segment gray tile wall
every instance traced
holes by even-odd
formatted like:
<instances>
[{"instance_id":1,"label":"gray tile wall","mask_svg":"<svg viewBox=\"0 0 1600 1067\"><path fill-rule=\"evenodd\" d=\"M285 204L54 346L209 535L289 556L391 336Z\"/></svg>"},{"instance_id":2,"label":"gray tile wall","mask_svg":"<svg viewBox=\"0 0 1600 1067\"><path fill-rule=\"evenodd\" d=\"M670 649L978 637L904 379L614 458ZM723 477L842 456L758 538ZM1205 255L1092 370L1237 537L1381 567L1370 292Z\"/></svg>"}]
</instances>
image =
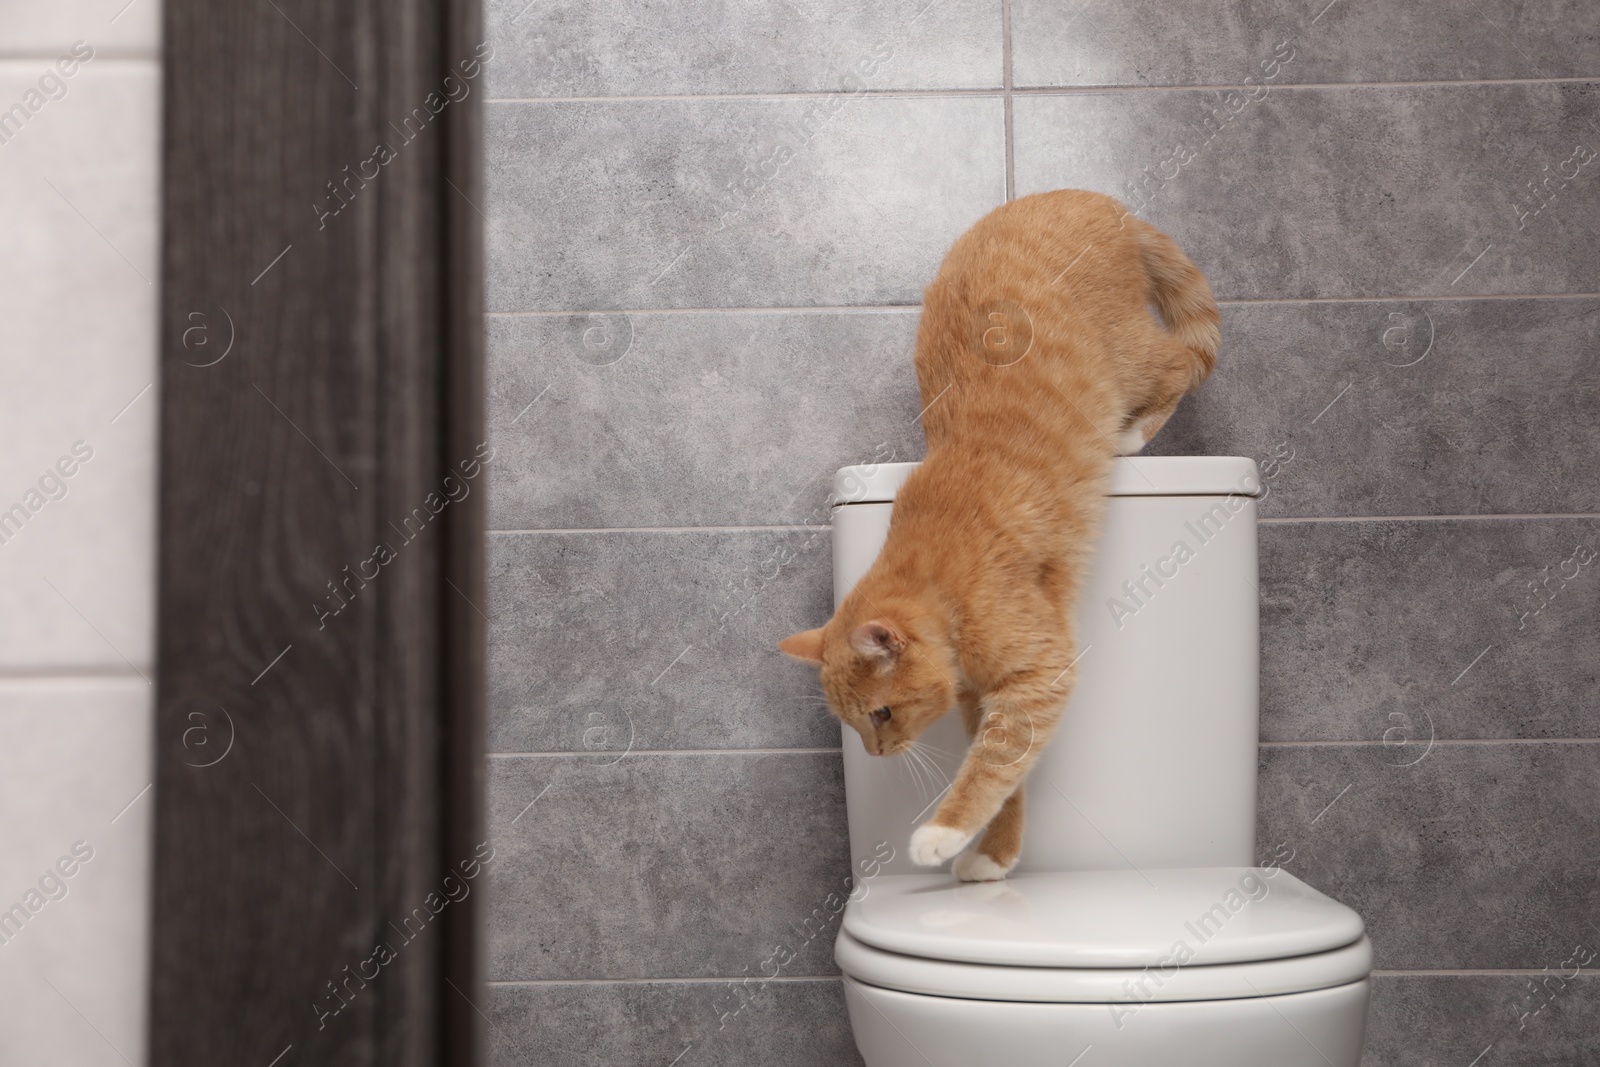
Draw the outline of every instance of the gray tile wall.
<instances>
[{"instance_id":1,"label":"gray tile wall","mask_svg":"<svg viewBox=\"0 0 1600 1067\"><path fill-rule=\"evenodd\" d=\"M1600 687L1600 575L1597 477L1600 319L1600 9L1585 0L1119 4L1104 0L811 0L785 5L492 1L488 181L492 487L490 813L496 847L488 1004L494 1064L832 1066L857 1063L829 950L847 869L838 740L809 673L772 650L777 637L824 619L830 603L826 498L831 470L847 462L921 456L910 354L920 291L952 237L1007 197L1066 185L1118 194L1189 249L1223 298L1225 344L1218 371L1150 451L1250 455L1269 465L1263 548L1261 851L1363 912L1378 955L1367 1065L1588 1064L1600 1060L1600 988L1567 961L1600 950ZM757 980L778 944L794 954L775 981Z\"/></svg>"}]
</instances>

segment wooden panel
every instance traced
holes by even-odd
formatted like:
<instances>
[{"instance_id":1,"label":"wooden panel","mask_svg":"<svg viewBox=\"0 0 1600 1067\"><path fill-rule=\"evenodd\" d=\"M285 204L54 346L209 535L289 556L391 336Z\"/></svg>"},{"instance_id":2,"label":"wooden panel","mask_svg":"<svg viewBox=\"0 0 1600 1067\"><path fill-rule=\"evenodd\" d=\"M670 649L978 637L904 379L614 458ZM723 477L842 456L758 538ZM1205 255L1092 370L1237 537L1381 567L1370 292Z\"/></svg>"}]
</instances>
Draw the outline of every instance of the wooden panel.
<instances>
[{"instance_id":1,"label":"wooden panel","mask_svg":"<svg viewBox=\"0 0 1600 1067\"><path fill-rule=\"evenodd\" d=\"M448 713L441 742L444 761L443 835L447 858L456 860L488 839L484 816L487 682L487 594L485 572L486 486L463 500L444 525L444 575L455 596L444 596L444 683ZM483 296L483 150L480 108L473 106L463 109L446 129L445 179L449 190L443 193L445 292L443 323L446 358L443 415L447 456L474 454L486 443ZM486 1059L479 948L481 896L468 898L474 906L445 914L443 932L443 1042L444 1064L477 1065ZM446 56L487 55L481 9L477 0L452 0L445 15Z\"/></svg>"},{"instance_id":2,"label":"wooden panel","mask_svg":"<svg viewBox=\"0 0 1600 1067\"><path fill-rule=\"evenodd\" d=\"M479 834L482 691L482 402L477 194L477 108L483 84L475 6L463 0L273 0L244 4L167 0L157 802L151 1063L157 1067L214 1064L418 1064L477 1061L473 915L482 881L467 879Z\"/></svg>"}]
</instances>

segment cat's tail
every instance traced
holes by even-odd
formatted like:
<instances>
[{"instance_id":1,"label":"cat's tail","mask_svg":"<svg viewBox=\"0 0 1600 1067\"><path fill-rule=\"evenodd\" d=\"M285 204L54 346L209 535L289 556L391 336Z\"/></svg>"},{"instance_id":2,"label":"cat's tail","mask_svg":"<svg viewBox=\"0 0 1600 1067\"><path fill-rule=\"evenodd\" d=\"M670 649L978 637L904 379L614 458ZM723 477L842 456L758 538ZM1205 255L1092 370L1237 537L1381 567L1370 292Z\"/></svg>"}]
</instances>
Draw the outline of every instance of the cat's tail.
<instances>
[{"instance_id":1,"label":"cat's tail","mask_svg":"<svg viewBox=\"0 0 1600 1067\"><path fill-rule=\"evenodd\" d=\"M1196 266L1168 236L1141 220L1129 219L1137 224L1136 240L1149 280L1148 298L1155 306L1168 330L1192 356L1190 389L1203 382L1213 369L1221 339L1218 309L1208 282Z\"/></svg>"}]
</instances>

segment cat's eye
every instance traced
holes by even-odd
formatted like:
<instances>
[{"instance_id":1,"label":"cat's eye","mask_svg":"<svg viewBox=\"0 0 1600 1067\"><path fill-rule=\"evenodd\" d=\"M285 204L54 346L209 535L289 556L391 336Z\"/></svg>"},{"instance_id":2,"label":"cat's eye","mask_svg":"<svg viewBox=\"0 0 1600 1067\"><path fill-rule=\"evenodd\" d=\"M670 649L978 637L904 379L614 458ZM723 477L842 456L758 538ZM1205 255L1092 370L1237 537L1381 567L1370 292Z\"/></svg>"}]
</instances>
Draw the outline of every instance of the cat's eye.
<instances>
[{"instance_id":1,"label":"cat's eye","mask_svg":"<svg viewBox=\"0 0 1600 1067\"><path fill-rule=\"evenodd\" d=\"M880 727L891 718L891 710L886 705L875 710L871 713L870 717L875 727Z\"/></svg>"}]
</instances>

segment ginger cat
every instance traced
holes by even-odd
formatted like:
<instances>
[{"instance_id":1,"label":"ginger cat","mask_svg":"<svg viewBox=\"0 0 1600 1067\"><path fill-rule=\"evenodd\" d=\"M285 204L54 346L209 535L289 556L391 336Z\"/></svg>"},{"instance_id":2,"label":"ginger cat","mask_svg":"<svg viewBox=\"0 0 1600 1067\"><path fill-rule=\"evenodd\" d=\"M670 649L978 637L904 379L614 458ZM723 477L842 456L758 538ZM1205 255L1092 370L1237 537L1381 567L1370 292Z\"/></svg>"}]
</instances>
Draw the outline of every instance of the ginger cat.
<instances>
[{"instance_id":1,"label":"ginger cat","mask_svg":"<svg viewBox=\"0 0 1600 1067\"><path fill-rule=\"evenodd\" d=\"M1024 197L990 212L955 243L926 293L915 352L927 446L926 459L897 493L886 543L876 561L824 627L789 636L778 646L790 656L820 664L823 690L833 714L858 731L869 754L888 756L904 752L929 725L959 704L972 745L936 813L910 837L912 862L929 867L959 855L953 873L967 881L1002 879L1018 861L1022 845L1023 780L1055 728L1076 677L1073 611L1086 560L1096 544L1114 455L1137 452L1212 369L1220 340L1218 311L1205 277L1169 238L1099 193L1065 190Z\"/></svg>"}]
</instances>

